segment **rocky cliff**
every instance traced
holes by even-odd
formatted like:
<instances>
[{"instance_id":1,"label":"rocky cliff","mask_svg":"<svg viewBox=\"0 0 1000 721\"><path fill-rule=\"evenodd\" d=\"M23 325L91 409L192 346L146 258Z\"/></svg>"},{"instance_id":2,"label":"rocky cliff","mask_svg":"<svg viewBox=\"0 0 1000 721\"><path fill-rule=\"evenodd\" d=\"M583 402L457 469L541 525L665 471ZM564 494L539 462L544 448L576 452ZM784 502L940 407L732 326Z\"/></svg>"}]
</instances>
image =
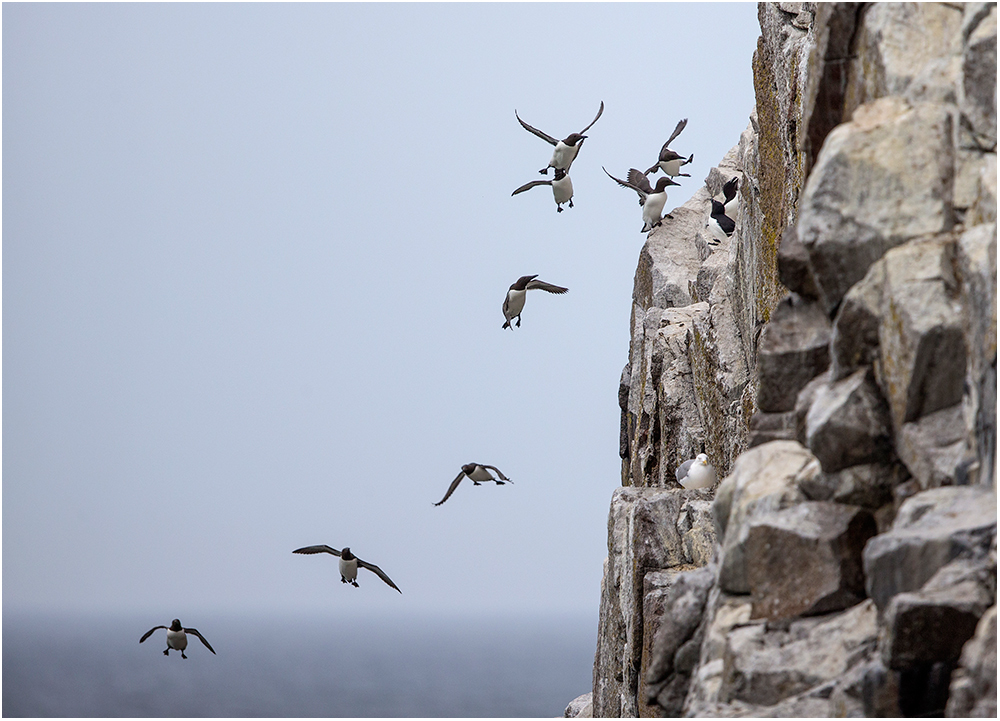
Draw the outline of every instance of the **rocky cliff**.
<instances>
[{"instance_id":1,"label":"rocky cliff","mask_svg":"<svg viewBox=\"0 0 1000 721\"><path fill-rule=\"evenodd\" d=\"M600 716L996 715L996 8L994 3L778 3L759 5L761 35L753 62L756 104L746 131L694 196L648 236L636 269L629 355L620 387L622 486L612 494L592 697L566 713ZM706 228L712 198L733 177L739 178L735 233L717 241ZM673 478L677 465L705 451L722 480L713 490L683 490Z\"/></svg>"}]
</instances>

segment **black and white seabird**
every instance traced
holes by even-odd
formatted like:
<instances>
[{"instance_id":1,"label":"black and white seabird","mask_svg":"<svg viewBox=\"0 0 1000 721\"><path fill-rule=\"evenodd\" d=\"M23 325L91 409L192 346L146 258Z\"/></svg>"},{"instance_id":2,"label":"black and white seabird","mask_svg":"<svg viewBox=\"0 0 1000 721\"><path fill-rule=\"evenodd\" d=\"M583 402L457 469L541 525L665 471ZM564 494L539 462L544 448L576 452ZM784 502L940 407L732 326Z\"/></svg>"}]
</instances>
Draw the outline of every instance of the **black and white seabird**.
<instances>
[{"instance_id":1,"label":"black and white seabird","mask_svg":"<svg viewBox=\"0 0 1000 721\"><path fill-rule=\"evenodd\" d=\"M563 140L558 140L523 121L517 114L515 109L515 115L518 121L525 129L554 146L554 151L552 157L547 166L539 171L542 174L547 174L548 168L562 169L568 172L579 151L583 141L587 137L585 133L597 122L604 110L604 104L601 100L599 111L592 122L578 133L572 133Z\"/></svg>"},{"instance_id":2,"label":"black and white seabird","mask_svg":"<svg viewBox=\"0 0 1000 721\"><path fill-rule=\"evenodd\" d=\"M709 223L710 229L714 238L722 242L732 235L735 229L735 221L726 214L725 207L723 203L711 198L712 208Z\"/></svg>"},{"instance_id":3,"label":"black and white seabird","mask_svg":"<svg viewBox=\"0 0 1000 721\"><path fill-rule=\"evenodd\" d=\"M467 477L477 486L484 482L494 481L497 485L502 485L506 482L513 483L499 469L494 466L486 464L469 463L462 466L461 471L452 482L443 498L439 502L432 504L438 506L444 503L453 493L464 478ZM490 474L490 470L495 471L500 478L495 478Z\"/></svg>"},{"instance_id":4,"label":"black and white seabird","mask_svg":"<svg viewBox=\"0 0 1000 721\"><path fill-rule=\"evenodd\" d=\"M356 579L359 568L364 568L373 572L388 585L401 593L400 589L392 581L378 566L364 561L352 554L350 548L346 547L342 550L337 550L327 545L315 545L294 550L293 553L302 554L328 553L339 558L339 569L342 583L349 583L355 587L359 587Z\"/></svg>"},{"instance_id":5,"label":"black and white seabird","mask_svg":"<svg viewBox=\"0 0 1000 721\"><path fill-rule=\"evenodd\" d=\"M685 489L700 489L712 487L718 479L714 466L709 462L706 454L701 453L696 458L686 461L677 468L675 473L676 479Z\"/></svg>"},{"instance_id":6,"label":"black and white seabird","mask_svg":"<svg viewBox=\"0 0 1000 721\"><path fill-rule=\"evenodd\" d=\"M536 279L538 274L522 276L510 286L503 304L503 313L506 319L501 329L513 328L511 321L517 317L516 327L520 327L521 321L520 316L525 303L525 295L527 290L540 289L550 293L561 294L568 292L568 288L558 286Z\"/></svg>"},{"instance_id":7,"label":"black and white seabird","mask_svg":"<svg viewBox=\"0 0 1000 721\"><path fill-rule=\"evenodd\" d=\"M516 195L536 186L545 185L551 185L554 199L557 204L557 212L563 212L562 204L568 202L568 206L572 208L573 187L572 182L567 172L560 168L555 168L555 176L553 180L536 180L525 184L513 191L512 196Z\"/></svg>"},{"instance_id":8,"label":"black and white seabird","mask_svg":"<svg viewBox=\"0 0 1000 721\"><path fill-rule=\"evenodd\" d=\"M670 185L680 185L667 176L659 178L655 188L651 186L647 176L633 167L628 174L628 180L624 181L614 177L605 169L606 174L613 180L623 187L631 188L639 194L639 202L643 209L642 215L644 222L641 232L647 232L660 225L662 220L661 215L667 199L666 188ZM668 218L673 216L666 214Z\"/></svg>"},{"instance_id":9,"label":"black and white seabird","mask_svg":"<svg viewBox=\"0 0 1000 721\"><path fill-rule=\"evenodd\" d=\"M179 619L174 619L169 627L161 625L153 628L148 631L140 638L139 643L143 642L155 631L159 629L167 629L167 648L162 653L168 656L171 649L180 651L182 659L186 659L187 657L184 652L188 644L187 634L193 635L200 639L207 649L214 654L216 653L207 640L195 628L183 628Z\"/></svg>"},{"instance_id":10,"label":"black and white seabird","mask_svg":"<svg viewBox=\"0 0 1000 721\"><path fill-rule=\"evenodd\" d=\"M723 185L723 189L725 214L734 219L737 205L736 200L736 196L738 188L739 177L735 176Z\"/></svg>"},{"instance_id":11,"label":"black and white seabird","mask_svg":"<svg viewBox=\"0 0 1000 721\"><path fill-rule=\"evenodd\" d=\"M685 127L688 122L686 118L679 121L670 137L662 147L657 162L646 171L647 175L662 169L665 174L674 177L678 176L689 177L691 175L680 172L681 167L692 162L695 154L693 154L685 160L682 156L669 148L669 146Z\"/></svg>"}]
</instances>

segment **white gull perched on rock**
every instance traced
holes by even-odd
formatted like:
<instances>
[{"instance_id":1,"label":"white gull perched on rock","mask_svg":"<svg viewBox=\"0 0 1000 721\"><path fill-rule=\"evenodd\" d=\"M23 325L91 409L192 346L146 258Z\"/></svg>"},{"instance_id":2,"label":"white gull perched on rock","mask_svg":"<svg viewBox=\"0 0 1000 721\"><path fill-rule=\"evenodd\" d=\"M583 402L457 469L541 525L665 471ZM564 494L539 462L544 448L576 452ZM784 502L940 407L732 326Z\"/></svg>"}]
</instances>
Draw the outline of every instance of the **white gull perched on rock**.
<instances>
[{"instance_id":1,"label":"white gull perched on rock","mask_svg":"<svg viewBox=\"0 0 1000 721\"><path fill-rule=\"evenodd\" d=\"M717 476L714 466L709 462L706 454L702 453L695 458L684 462L676 471L676 480L686 489L700 489L713 487L717 480Z\"/></svg>"}]
</instances>

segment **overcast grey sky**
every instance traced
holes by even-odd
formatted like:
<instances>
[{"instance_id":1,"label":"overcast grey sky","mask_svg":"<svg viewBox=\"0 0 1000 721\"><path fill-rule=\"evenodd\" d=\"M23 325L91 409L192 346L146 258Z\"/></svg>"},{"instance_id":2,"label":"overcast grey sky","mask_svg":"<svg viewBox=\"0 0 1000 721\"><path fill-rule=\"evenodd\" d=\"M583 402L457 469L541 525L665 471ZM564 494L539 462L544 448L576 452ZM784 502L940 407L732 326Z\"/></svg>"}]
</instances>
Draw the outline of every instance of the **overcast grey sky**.
<instances>
[{"instance_id":1,"label":"overcast grey sky","mask_svg":"<svg viewBox=\"0 0 1000 721\"><path fill-rule=\"evenodd\" d=\"M686 201L745 129L753 104L751 60L759 30L755 4L7 4L3 9L3 608L147 612L155 619L195 617L197 610L272 612L550 611L597 612L609 500L619 482L617 381L627 359L632 282L644 238L637 198L603 175L649 167L679 118L690 118L674 149L697 156L666 210ZM602 99L607 106L572 168L575 207L559 214L547 187L512 197L549 159L552 147L520 128L514 115L559 138L590 123ZM334 557L291 555L296 547L324 542L380 565L404 592L401 596L362 570L359 590L341 585ZM508 285L525 273L571 288L565 296L529 293L520 329L503 332L501 306ZM494 463L515 482L502 487L463 483L445 505L434 507L464 462Z\"/></svg>"}]
</instances>

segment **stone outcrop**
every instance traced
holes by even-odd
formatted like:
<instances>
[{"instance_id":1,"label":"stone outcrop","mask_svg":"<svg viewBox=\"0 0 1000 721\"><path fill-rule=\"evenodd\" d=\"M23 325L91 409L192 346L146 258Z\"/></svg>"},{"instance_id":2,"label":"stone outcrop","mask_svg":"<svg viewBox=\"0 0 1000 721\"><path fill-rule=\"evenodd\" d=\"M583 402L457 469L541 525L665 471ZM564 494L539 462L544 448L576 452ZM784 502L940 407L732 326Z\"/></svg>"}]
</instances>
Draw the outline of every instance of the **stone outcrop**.
<instances>
[{"instance_id":1,"label":"stone outcrop","mask_svg":"<svg viewBox=\"0 0 1000 721\"><path fill-rule=\"evenodd\" d=\"M996 715L996 5L992 3L761 3L758 11L761 33L753 63L756 103L749 126L696 193L648 236L636 270L628 360L620 385L622 485L612 496L591 709L594 716L745 716ZM715 241L706 229L710 200L730 178L739 178L736 232L726 241ZM704 451L722 479L716 488L686 492L675 482L674 469Z\"/></svg>"}]
</instances>

